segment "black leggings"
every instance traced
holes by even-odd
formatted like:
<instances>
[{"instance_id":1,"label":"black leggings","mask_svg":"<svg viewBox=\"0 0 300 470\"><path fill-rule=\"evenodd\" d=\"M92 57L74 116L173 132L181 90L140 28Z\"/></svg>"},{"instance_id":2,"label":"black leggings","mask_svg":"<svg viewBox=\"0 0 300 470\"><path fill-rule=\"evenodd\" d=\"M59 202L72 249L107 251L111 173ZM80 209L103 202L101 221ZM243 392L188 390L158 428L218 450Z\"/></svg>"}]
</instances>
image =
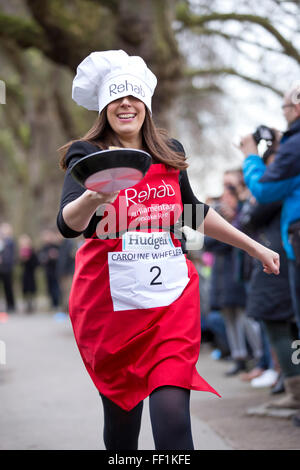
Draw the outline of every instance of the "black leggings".
<instances>
[{"instance_id":1,"label":"black leggings","mask_svg":"<svg viewBox=\"0 0 300 470\"><path fill-rule=\"evenodd\" d=\"M194 450L191 428L190 413L189 407L190 401L190 390L172 386L164 386L156 389L150 394L149 401L150 416L154 441L156 450ZM103 402L104 412L104 442L107 450L137 450L143 406L143 400L134 408L128 412L118 406L106 397L100 394Z\"/></svg>"}]
</instances>

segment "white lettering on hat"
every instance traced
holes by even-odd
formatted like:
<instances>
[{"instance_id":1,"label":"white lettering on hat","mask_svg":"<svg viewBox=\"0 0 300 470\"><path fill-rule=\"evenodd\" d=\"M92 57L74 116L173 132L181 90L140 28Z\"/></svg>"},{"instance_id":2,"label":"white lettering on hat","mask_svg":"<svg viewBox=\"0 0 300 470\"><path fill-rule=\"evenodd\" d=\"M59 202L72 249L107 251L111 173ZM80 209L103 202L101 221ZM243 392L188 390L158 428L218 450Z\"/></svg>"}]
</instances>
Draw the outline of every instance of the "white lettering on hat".
<instances>
[{"instance_id":1,"label":"white lettering on hat","mask_svg":"<svg viewBox=\"0 0 300 470\"><path fill-rule=\"evenodd\" d=\"M96 110L100 113L109 103L123 96L132 95L144 102L151 114L151 98L154 92L157 82L156 76L151 71L141 57L135 56L129 56L124 50L112 50L108 51L97 51L93 52L88 56L78 65L76 75L73 81L72 90L72 97L78 105L82 106L90 110Z\"/></svg>"}]
</instances>

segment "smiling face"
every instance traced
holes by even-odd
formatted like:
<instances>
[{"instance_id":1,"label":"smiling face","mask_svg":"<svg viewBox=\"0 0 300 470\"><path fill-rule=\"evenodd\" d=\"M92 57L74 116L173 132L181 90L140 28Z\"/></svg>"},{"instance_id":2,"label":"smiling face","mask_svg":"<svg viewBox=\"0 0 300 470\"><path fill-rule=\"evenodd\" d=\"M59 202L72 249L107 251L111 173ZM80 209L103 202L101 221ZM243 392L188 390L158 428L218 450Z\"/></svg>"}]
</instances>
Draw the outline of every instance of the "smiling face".
<instances>
[{"instance_id":1,"label":"smiling face","mask_svg":"<svg viewBox=\"0 0 300 470\"><path fill-rule=\"evenodd\" d=\"M117 135L124 146L134 146L134 148L141 148L142 140L142 135L141 130L145 117L146 112L144 103L138 99L130 95L114 101L108 104L107 109L107 119L112 129Z\"/></svg>"}]
</instances>

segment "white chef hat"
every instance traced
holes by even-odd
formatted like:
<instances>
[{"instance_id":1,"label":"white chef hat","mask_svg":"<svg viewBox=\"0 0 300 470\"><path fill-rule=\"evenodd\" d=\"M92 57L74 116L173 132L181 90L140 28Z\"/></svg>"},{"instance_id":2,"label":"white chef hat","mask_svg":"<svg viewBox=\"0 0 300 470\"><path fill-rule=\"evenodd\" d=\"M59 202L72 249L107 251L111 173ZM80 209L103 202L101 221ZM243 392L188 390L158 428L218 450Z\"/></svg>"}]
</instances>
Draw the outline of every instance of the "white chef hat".
<instances>
[{"instance_id":1,"label":"white chef hat","mask_svg":"<svg viewBox=\"0 0 300 470\"><path fill-rule=\"evenodd\" d=\"M142 58L137 56L129 56L124 50L108 50L110 51L93 52L80 63L77 68L77 73L73 81L72 92L72 97L75 102L89 110L96 110L100 113L106 105L115 100L125 96L131 95L143 101L151 113L151 99L157 83L156 77L147 66Z\"/></svg>"}]
</instances>

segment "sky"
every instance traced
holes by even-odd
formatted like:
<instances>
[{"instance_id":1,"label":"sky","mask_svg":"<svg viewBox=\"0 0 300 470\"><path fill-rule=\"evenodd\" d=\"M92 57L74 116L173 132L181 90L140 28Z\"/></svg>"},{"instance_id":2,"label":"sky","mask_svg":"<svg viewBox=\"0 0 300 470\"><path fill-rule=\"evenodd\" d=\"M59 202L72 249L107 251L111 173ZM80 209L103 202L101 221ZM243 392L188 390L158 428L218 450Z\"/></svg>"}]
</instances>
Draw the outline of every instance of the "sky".
<instances>
[{"instance_id":1,"label":"sky","mask_svg":"<svg viewBox=\"0 0 300 470\"><path fill-rule=\"evenodd\" d=\"M209 196L217 197L221 195L223 188L223 174L225 170L242 166L244 160L244 156L235 146L239 144L241 136L254 132L257 127L262 124L275 128L282 131L286 130L286 124L282 114L281 106L282 102L281 98L276 95L271 91L250 85L237 78L229 78L226 87L228 90L228 95L225 99L230 113L226 130L222 136L223 143L231 150L231 159L223 158L221 154L217 160L217 165L212 166L208 171L207 177L203 180L197 169L199 165L199 155L192 156L190 160L190 168L188 171L190 181L196 196L203 200ZM219 139L219 134L217 129L213 128L209 130L211 139Z\"/></svg>"},{"instance_id":2,"label":"sky","mask_svg":"<svg viewBox=\"0 0 300 470\"><path fill-rule=\"evenodd\" d=\"M222 99L226 114L226 128L222 133L210 126L206 133L211 140L219 141L219 147L227 149L222 158L222 149L216 163L207 169L207 176L204 180L199 173L199 156L191 155L189 176L195 194L203 200L209 196L219 196L222 192L223 187L222 180L224 169L241 166L244 158L240 151L235 148L234 144L238 144L241 136L254 132L257 126L261 124L277 128L282 131L286 130L286 123L283 117L281 108L282 98L270 90L252 84L234 76L223 76L221 82L226 95ZM240 72L266 82L283 92L300 79L299 66L295 61L282 54L270 52L265 53L262 48L241 42L239 45L244 54L240 54L234 49L226 45L222 39L217 38L214 45L220 60L228 67L232 66ZM282 16L278 10L272 10L273 1L269 0L262 2L255 0L250 5L234 0L226 0L219 3L219 12L231 11L263 14L264 8L270 21L274 23L279 30L297 46L300 36L294 34L292 30L298 22L294 15ZM250 41L276 49L280 49L279 44L270 34L258 26L245 28L236 22L231 21L222 24L218 23L210 24L213 28L222 28L223 32L239 35ZM201 52L200 46L189 39L189 43L182 48L189 54L189 66L206 67L206 54ZM232 157L228 159L228 149Z\"/></svg>"}]
</instances>

